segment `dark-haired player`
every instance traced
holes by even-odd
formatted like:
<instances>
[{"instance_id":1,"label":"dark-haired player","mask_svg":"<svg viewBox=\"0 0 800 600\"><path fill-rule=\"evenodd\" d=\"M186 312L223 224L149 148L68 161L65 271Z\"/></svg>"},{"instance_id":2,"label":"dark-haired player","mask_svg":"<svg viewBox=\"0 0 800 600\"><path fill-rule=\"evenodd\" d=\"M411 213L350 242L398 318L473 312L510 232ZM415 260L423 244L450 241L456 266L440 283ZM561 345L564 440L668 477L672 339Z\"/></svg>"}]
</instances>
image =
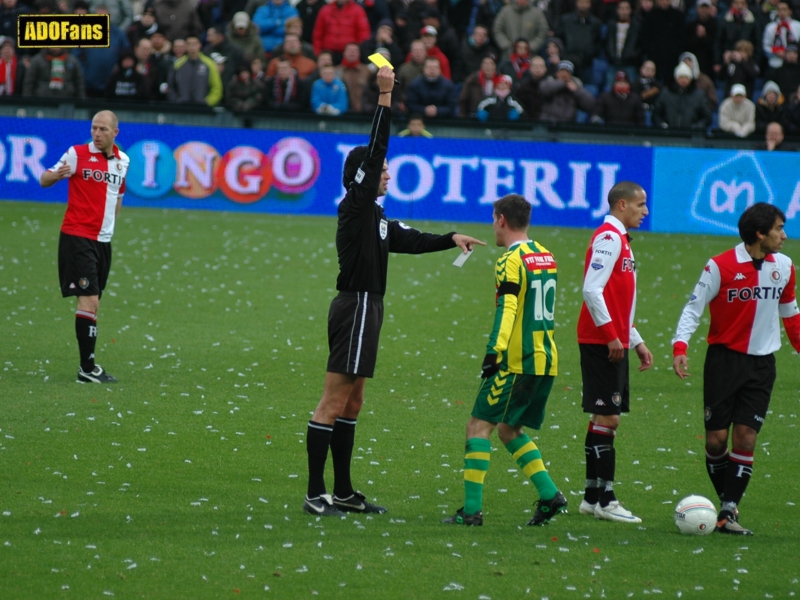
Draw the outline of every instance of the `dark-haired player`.
<instances>
[{"instance_id":1,"label":"dark-haired player","mask_svg":"<svg viewBox=\"0 0 800 600\"><path fill-rule=\"evenodd\" d=\"M577 330L581 361L583 411L591 415L585 442L586 470L585 494L578 511L583 514L592 514L598 519L617 522L640 523L641 519L619 504L613 489L616 461L614 442L622 412L629 412L629 374L628 349L633 347L640 361L640 372L651 367L653 358L634 325L636 302L636 270L628 230L639 227L648 213L645 190L637 183L624 181L616 184L608 194L609 213L602 224L594 233L586 254L584 269L583 299Z\"/></svg>"},{"instance_id":2,"label":"dark-haired player","mask_svg":"<svg viewBox=\"0 0 800 600\"><path fill-rule=\"evenodd\" d=\"M465 504L454 516L444 519L444 523L472 526L483 525L482 505L483 483L490 464L491 446L489 438L496 427L502 443L537 490L539 497L534 514L527 525L544 525L557 514L566 510L567 500L554 484L546 469L539 449L523 430L523 426L538 430L543 423L547 401L557 372L558 357L554 337L554 311L556 302L557 268L555 259L548 250L528 237L531 204L521 195L509 194L494 203L493 223L496 245L508 249L495 263L496 309L493 326L482 367L482 383L467 425L464 466Z\"/></svg>"},{"instance_id":3,"label":"dark-haired player","mask_svg":"<svg viewBox=\"0 0 800 600\"><path fill-rule=\"evenodd\" d=\"M383 296L385 291L389 252L417 254L444 250L458 246L466 253L482 241L453 232L443 235L423 233L395 220L388 220L377 198L386 194L389 177L386 159L390 130L390 107L395 73L388 67L382 67L376 75L380 93L368 146L359 146L352 150L345 161L343 183L347 193L339 206L336 240L339 268L337 283L338 294L331 303L328 319L329 356L322 397L308 425L307 442L309 476L307 493L303 506L304 512L322 516L342 516L343 512L382 513L387 509L368 502L363 494L352 488L350 469L356 421L363 405L365 379L373 377L383 316ZM334 475L334 497L326 493L324 470L329 448L333 459Z\"/></svg>"},{"instance_id":4,"label":"dark-haired player","mask_svg":"<svg viewBox=\"0 0 800 600\"><path fill-rule=\"evenodd\" d=\"M752 536L752 532L738 523L738 506L751 478L757 436L765 420L776 375L774 352L781 348L779 316L793 347L800 353L800 314L795 295L795 270L791 259L779 252L786 238L784 213L772 204L756 203L747 209L739 219L738 226L742 243L708 261L692 294L681 315L673 342L673 370L682 379L689 376L686 352L689 340L699 325L705 306L709 304L711 320L707 340L709 345L704 366L704 413L706 436L706 464L708 475L721 502L716 532ZM728 437L732 437L732 449L728 449Z\"/></svg>"},{"instance_id":5,"label":"dark-haired player","mask_svg":"<svg viewBox=\"0 0 800 600\"><path fill-rule=\"evenodd\" d=\"M95 363L95 351L97 336L97 315L101 296L107 282L112 258L111 239L125 189L125 179L130 161L127 155L114 144L119 131L117 117L113 112L105 110L97 113L92 120L90 143L70 147L55 166L43 173L40 178L40 186L48 188L64 178L69 178L67 205L59 239L58 262L60 285L63 297L77 296L75 327L80 356L80 365L76 381L83 383L115 383L116 379Z\"/></svg>"}]
</instances>

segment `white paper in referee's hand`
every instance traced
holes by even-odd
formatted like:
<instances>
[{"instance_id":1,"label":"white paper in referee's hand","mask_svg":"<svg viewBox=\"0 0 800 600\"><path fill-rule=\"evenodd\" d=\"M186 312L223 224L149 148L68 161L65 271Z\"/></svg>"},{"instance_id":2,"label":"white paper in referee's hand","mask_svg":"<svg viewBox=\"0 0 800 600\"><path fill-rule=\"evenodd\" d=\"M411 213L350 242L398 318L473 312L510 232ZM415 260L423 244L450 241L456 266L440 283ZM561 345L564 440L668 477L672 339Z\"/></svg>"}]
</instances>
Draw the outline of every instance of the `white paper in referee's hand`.
<instances>
[{"instance_id":1,"label":"white paper in referee's hand","mask_svg":"<svg viewBox=\"0 0 800 600\"><path fill-rule=\"evenodd\" d=\"M466 261L470 256L474 250L469 250L465 253L460 253L453 263L454 266L461 267Z\"/></svg>"}]
</instances>

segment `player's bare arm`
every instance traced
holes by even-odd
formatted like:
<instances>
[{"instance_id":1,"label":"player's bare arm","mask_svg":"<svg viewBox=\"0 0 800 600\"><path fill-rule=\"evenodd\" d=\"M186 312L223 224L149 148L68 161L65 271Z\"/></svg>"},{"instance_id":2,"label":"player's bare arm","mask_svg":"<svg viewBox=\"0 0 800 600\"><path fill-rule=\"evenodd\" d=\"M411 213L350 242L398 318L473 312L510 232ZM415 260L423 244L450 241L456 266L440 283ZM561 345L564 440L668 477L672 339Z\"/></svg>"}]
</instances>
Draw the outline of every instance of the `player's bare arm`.
<instances>
[{"instance_id":1,"label":"player's bare arm","mask_svg":"<svg viewBox=\"0 0 800 600\"><path fill-rule=\"evenodd\" d=\"M69 165L63 164L55 171L45 170L40 179L40 186L44 188L50 187L59 181L70 176L71 172Z\"/></svg>"},{"instance_id":2,"label":"player's bare arm","mask_svg":"<svg viewBox=\"0 0 800 600\"><path fill-rule=\"evenodd\" d=\"M639 372L644 371L648 369L652 366L653 362L653 358L652 354L649 350L644 343L640 343L634 348L640 361Z\"/></svg>"}]
</instances>

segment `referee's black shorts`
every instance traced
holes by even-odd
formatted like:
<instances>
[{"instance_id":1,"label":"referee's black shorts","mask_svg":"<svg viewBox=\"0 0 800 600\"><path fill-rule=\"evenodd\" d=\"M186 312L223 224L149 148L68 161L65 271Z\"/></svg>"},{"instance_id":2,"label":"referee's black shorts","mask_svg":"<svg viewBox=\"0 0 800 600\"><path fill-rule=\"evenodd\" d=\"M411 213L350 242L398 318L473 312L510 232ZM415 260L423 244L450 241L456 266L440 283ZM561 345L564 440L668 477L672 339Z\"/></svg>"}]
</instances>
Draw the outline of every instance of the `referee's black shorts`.
<instances>
[{"instance_id":1,"label":"referee's black shorts","mask_svg":"<svg viewBox=\"0 0 800 600\"><path fill-rule=\"evenodd\" d=\"M628 350L625 348L623 358L620 362L614 363L610 362L608 358L609 350L607 345L597 344L579 344L582 379L582 408L585 413L601 415L616 415L629 412L629 371Z\"/></svg>"},{"instance_id":2,"label":"referee's black shorts","mask_svg":"<svg viewBox=\"0 0 800 600\"><path fill-rule=\"evenodd\" d=\"M329 357L327 367L328 372L368 377L373 377L376 361L383 316L383 296L368 292L340 292L331 303L328 318L328 329Z\"/></svg>"},{"instance_id":3,"label":"referee's black shorts","mask_svg":"<svg viewBox=\"0 0 800 600\"><path fill-rule=\"evenodd\" d=\"M77 296L96 296L101 297L107 282L111 264L112 252L110 242L101 242L87 238L66 234L61 231L59 240L58 257L59 278L62 297Z\"/></svg>"},{"instance_id":4,"label":"referee's black shorts","mask_svg":"<svg viewBox=\"0 0 800 600\"><path fill-rule=\"evenodd\" d=\"M751 355L734 351L721 344L715 344L708 347L704 367L704 415L706 431L727 430L731 424L743 424L759 432L766 417L769 406L772 388L776 378L775 358L773 354L762 356Z\"/></svg>"}]
</instances>

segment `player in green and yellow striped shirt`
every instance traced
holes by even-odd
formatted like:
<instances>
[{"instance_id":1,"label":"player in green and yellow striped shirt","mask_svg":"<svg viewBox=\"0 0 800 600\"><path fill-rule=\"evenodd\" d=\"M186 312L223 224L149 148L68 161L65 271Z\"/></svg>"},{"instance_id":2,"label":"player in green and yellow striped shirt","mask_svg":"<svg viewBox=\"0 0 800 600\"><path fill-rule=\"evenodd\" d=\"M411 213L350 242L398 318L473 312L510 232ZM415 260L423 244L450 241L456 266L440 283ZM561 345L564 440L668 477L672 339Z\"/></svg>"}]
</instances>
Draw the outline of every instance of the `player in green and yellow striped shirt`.
<instances>
[{"instance_id":1,"label":"player in green and yellow striped shirt","mask_svg":"<svg viewBox=\"0 0 800 600\"><path fill-rule=\"evenodd\" d=\"M558 513L566 511L567 501L548 475L538 448L523 431L523 426L539 430L543 422L546 404L557 370L558 355L554 338L554 313L557 285L557 267L555 259L544 247L528 238L531 206L521 195L510 194L494 203L493 226L497 245L508 249L496 262L496 313L482 369L482 383L467 428L464 475L465 505L444 523L482 526L482 492L491 454L490 434L497 427L499 438L525 474L537 488L539 495L534 515L527 525L543 525Z\"/></svg>"}]
</instances>

